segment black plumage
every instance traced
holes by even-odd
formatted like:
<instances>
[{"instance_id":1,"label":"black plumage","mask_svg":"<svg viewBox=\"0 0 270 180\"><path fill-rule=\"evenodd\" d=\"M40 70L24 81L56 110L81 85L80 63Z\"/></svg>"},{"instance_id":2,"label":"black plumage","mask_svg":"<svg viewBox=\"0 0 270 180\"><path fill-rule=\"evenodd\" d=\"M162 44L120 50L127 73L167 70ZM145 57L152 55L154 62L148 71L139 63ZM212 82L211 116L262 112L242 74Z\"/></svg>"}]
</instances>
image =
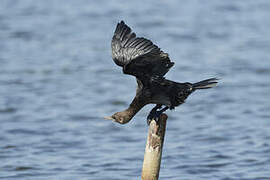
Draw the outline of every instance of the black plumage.
<instances>
[{"instance_id":1,"label":"black plumage","mask_svg":"<svg viewBox=\"0 0 270 180\"><path fill-rule=\"evenodd\" d=\"M181 104L185 102L186 98L193 92L198 89L205 89L213 87L217 84L217 79L215 78L208 79L197 83L180 83L169 80L167 80L164 76L174 64L170 59L167 53L162 52L159 47L154 44L149 40L142 37L136 37L136 35L122 20L117 26L113 36L111 44L112 50L112 57L115 63L123 68L123 73L135 76L137 80L137 88L136 95L129 107L125 110L121 112L118 112L111 116L105 118L110 119L122 124L129 122L136 113L143 107L148 104L156 104L156 105L149 114L148 119L156 119L160 114L168 109L173 109ZM157 112L164 104L165 108Z\"/></svg>"},{"instance_id":2,"label":"black plumage","mask_svg":"<svg viewBox=\"0 0 270 180\"><path fill-rule=\"evenodd\" d=\"M159 47L154 44L149 40L141 37L136 37L136 34L122 21L118 23L111 43L112 51L112 57L115 63L123 68L123 72L134 76L142 80L147 76L148 77L154 76L154 75L163 77L169 70L174 64L174 62L171 62L168 56L168 54L161 51Z\"/></svg>"}]
</instances>

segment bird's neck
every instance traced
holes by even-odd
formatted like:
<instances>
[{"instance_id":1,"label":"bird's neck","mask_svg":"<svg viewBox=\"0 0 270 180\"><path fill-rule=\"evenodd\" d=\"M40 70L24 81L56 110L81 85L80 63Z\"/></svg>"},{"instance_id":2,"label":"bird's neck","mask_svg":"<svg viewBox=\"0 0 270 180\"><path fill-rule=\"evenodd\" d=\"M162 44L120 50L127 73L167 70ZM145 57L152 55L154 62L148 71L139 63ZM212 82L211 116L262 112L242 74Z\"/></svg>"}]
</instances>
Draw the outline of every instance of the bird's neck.
<instances>
[{"instance_id":1,"label":"bird's neck","mask_svg":"<svg viewBox=\"0 0 270 180\"><path fill-rule=\"evenodd\" d=\"M141 109L145 106L145 103L142 101L137 97L135 97L132 102L127 109L122 112L125 117L124 116L124 121L120 124L124 124L129 122L136 114Z\"/></svg>"},{"instance_id":2,"label":"bird's neck","mask_svg":"<svg viewBox=\"0 0 270 180\"><path fill-rule=\"evenodd\" d=\"M130 114L131 116L132 114L132 117L139 111L143 108L145 104L144 102L139 100L139 98L135 97L127 110Z\"/></svg>"}]
</instances>

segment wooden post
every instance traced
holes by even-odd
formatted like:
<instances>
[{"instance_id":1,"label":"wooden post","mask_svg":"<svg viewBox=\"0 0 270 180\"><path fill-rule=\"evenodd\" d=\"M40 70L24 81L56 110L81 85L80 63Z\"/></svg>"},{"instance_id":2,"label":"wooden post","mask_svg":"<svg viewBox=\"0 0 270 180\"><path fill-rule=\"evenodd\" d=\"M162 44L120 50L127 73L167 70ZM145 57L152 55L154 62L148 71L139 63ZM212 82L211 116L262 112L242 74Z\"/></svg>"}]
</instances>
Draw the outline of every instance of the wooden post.
<instances>
[{"instance_id":1,"label":"wooden post","mask_svg":"<svg viewBox=\"0 0 270 180\"><path fill-rule=\"evenodd\" d=\"M166 122L168 117L166 114L162 114L157 124L156 121L152 120L149 127L148 134L145 151L141 179L144 180L158 180L159 176L160 165L161 161L163 144L165 133L166 126Z\"/></svg>"}]
</instances>

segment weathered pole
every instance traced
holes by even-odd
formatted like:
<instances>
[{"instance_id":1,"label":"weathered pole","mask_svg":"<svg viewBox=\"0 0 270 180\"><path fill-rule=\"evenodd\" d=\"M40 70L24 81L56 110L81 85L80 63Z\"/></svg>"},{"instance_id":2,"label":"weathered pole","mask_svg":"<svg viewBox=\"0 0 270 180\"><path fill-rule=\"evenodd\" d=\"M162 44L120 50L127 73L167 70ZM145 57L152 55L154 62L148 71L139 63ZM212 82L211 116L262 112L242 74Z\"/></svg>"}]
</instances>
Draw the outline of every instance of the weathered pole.
<instances>
[{"instance_id":1,"label":"weathered pole","mask_svg":"<svg viewBox=\"0 0 270 180\"><path fill-rule=\"evenodd\" d=\"M158 123L155 122L157 121L152 120L149 126L148 134L145 151L143 165L141 179L144 180L158 180L159 176L160 167L162 155L162 151L165 133L166 127L166 122L168 117L166 114L162 114L159 119Z\"/></svg>"}]
</instances>

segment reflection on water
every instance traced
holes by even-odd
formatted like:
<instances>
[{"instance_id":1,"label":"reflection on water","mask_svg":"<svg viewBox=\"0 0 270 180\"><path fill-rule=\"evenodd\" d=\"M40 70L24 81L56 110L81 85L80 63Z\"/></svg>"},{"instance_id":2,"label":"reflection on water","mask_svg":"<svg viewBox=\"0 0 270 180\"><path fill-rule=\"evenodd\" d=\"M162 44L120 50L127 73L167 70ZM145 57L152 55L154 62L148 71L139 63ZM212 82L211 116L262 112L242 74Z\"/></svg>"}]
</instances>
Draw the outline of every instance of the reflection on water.
<instances>
[{"instance_id":1,"label":"reflection on water","mask_svg":"<svg viewBox=\"0 0 270 180\"><path fill-rule=\"evenodd\" d=\"M0 179L93 179L97 180L112 179L138 179L141 171L147 129L145 117L152 106L149 105L136 115L133 121L124 126L103 120L103 116L125 109L135 94L136 83L134 77L122 75L122 70L112 62L110 52L110 42L116 23L122 19L133 28L138 35L150 38L166 52L176 64L168 74L167 78L184 82L189 81L194 82L211 77L218 77L222 79L218 87L210 90L197 92L190 96L185 104L167 113L169 117L160 175L160 179L207 179L234 180L243 179L256 180L270 179L269 168L269 158L270 146L269 141L270 93L270 64L269 60L270 44L269 34L270 26L266 19L270 14L270 5L268 1L229 1L201 2L193 0L189 1L168 1L164 2L150 1L146 3L121 1L102 1L90 2L82 0L69 2L65 1L2 1L0 8L0 133Z\"/></svg>"}]
</instances>

